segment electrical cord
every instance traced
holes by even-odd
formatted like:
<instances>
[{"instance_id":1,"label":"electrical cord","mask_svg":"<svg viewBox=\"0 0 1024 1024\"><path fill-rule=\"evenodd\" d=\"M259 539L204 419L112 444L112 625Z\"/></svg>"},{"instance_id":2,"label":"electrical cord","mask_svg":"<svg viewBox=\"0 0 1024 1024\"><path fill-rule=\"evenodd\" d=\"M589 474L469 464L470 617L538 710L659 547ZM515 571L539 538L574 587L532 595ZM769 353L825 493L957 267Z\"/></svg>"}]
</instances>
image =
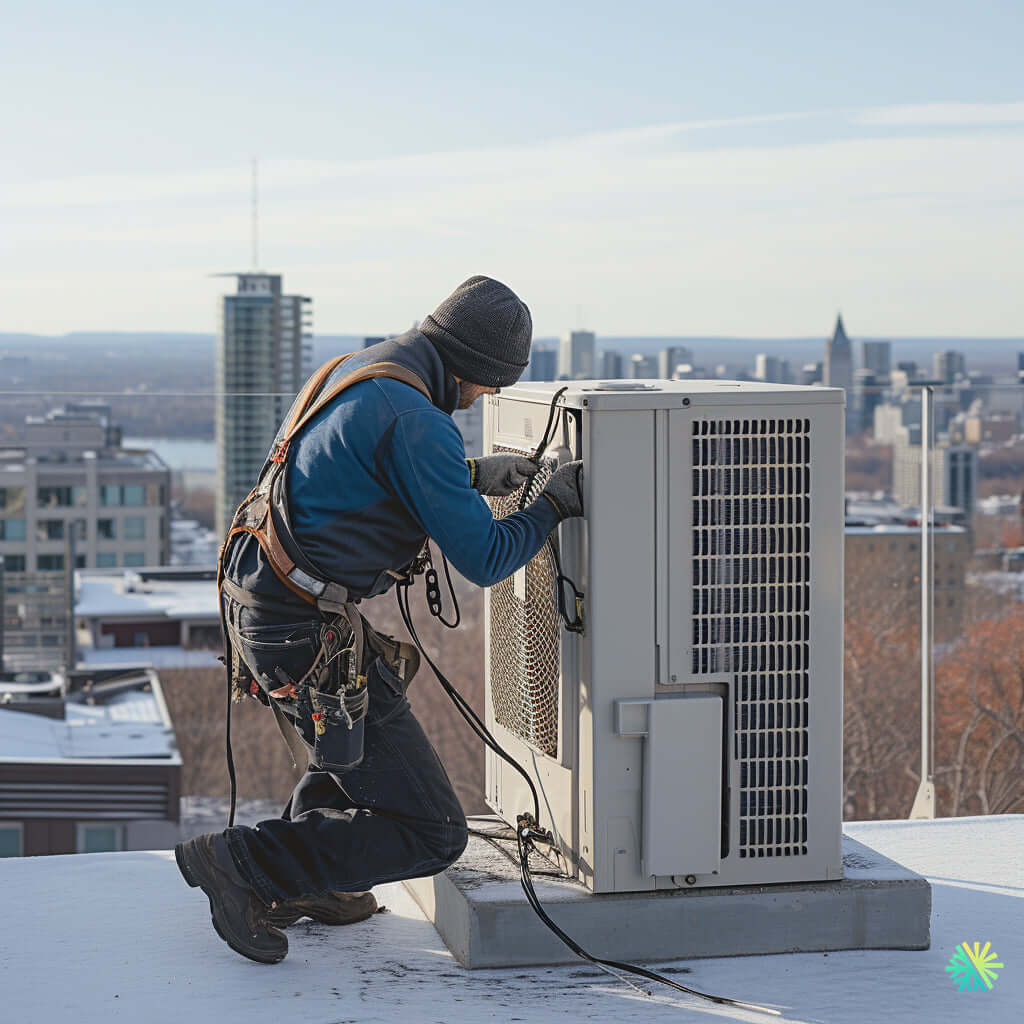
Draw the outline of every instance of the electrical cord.
<instances>
[{"instance_id":1,"label":"electrical cord","mask_svg":"<svg viewBox=\"0 0 1024 1024\"><path fill-rule=\"evenodd\" d=\"M574 953L645 995L652 996L651 992L640 987L617 972L634 975L664 984L681 992L721 1004L756 1010L779 1016L779 1011L729 998L705 993L682 985L658 973L636 965L595 957L564 932L546 913L535 891L529 857L538 842L554 847L554 838L550 832L539 828L539 796L533 780L524 768L501 747L482 721L425 650L416 631L409 600L410 581L405 581L396 588L399 609L404 623L414 643L431 668L440 685L476 735L525 779L530 789L534 807L533 815L525 814L519 816L515 833L519 861L521 885L530 906L545 925ZM481 837L495 846L500 839L511 840L511 836L485 833L471 828L470 833Z\"/></svg>"}]
</instances>

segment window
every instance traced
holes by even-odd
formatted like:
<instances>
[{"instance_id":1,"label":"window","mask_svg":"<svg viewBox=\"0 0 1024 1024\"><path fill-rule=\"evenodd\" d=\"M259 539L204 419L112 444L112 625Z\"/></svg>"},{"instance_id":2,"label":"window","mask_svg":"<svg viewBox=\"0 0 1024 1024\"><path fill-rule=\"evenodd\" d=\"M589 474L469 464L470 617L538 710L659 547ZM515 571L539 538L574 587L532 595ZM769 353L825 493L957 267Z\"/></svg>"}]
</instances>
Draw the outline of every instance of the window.
<instances>
[{"instance_id":1,"label":"window","mask_svg":"<svg viewBox=\"0 0 1024 1024\"><path fill-rule=\"evenodd\" d=\"M83 554L76 554L75 559L75 569L82 569L87 568L87 556Z\"/></svg>"},{"instance_id":2,"label":"window","mask_svg":"<svg viewBox=\"0 0 1024 1024\"><path fill-rule=\"evenodd\" d=\"M64 537L64 520L38 520L36 524L36 537L37 541L43 541L62 540Z\"/></svg>"},{"instance_id":3,"label":"window","mask_svg":"<svg viewBox=\"0 0 1024 1024\"><path fill-rule=\"evenodd\" d=\"M12 555L9 554L0 556L3 562L3 567L5 572L18 573L26 572L26 563L24 555Z\"/></svg>"},{"instance_id":4,"label":"window","mask_svg":"<svg viewBox=\"0 0 1024 1024\"><path fill-rule=\"evenodd\" d=\"M112 568L117 566L117 554L113 552L98 552L96 562L97 568Z\"/></svg>"},{"instance_id":5,"label":"window","mask_svg":"<svg viewBox=\"0 0 1024 1024\"><path fill-rule=\"evenodd\" d=\"M140 567L145 565L145 552L125 552L123 558L123 565L126 567Z\"/></svg>"},{"instance_id":6,"label":"window","mask_svg":"<svg viewBox=\"0 0 1024 1024\"><path fill-rule=\"evenodd\" d=\"M37 571L54 571L63 570L64 566L64 556L60 554L37 555Z\"/></svg>"},{"instance_id":7,"label":"window","mask_svg":"<svg viewBox=\"0 0 1024 1024\"><path fill-rule=\"evenodd\" d=\"M23 855L23 826L19 823L0 822L0 858L7 857L18 857Z\"/></svg>"},{"instance_id":8,"label":"window","mask_svg":"<svg viewBox=\"0 0 1024 1024\"><path fill-rule=\"evenodd\" d=\"M123 826L100 823L77 823L76 828L76 853L95 853L120 851L123 847Z\"/></svg>"},{"instance_id":9,"label":"window","mask_svg":"<svg viewBox=\"0 0 1024 1024\"><path fill-rule=\"evenodd\" d=\"M144 517L140 516L126 516L123 522L123 536L125 540L140 540L145 539L145 528L146 522Z\"/></svg>"},{"instance_id":10,"label":"window","mask_svg":"<svg viewBox=\"0 0 1024 1024\"><path fill-rule=\"evenodd\" d=\"M117 534L116 529L116 520L109 518L101 518L97 520L97 534L99 539L116 539Z\"/></svg>"},{"instance_id":11,"label":"window","mask_svg":"<svg viewBox=\"0 0 1024 1024\"><path fill-rule=\"evenodd\" d=\"M102 485L100 489L100 504L104 506L142 506L146 505L145 496L145 485Z\"/></svg>"},{"instance_id":12,"label":"window","mask_svg":"<svg viewBox=\"0 0 1024 1024\"><path fill-rule=\"evenodd\" d=\"M47 508L81 506L87 504L87 489L83 486L53 486L41 486L37 488L37 503L40 508Z\"/></svg>"},{"instance_id":13,"label":"window","mask_svg":"<svg viewBox=\"0 0 1024 1024\"><path fill-rule=\"evenodd\" d=\"M22 519L0 519L0 540L15 541L22 541L26 539L26 520Z\"/></svg>"},{"instance_id":14,"label":"window","mask_svg":"<svg viewBox=\"0 0 1024 1024\"><path fill-rule=\"evenodd\" d=\"M11 513L23 512L25 506L24 499L24 487L0 487L0 510L5 510Z\"/></svg>"},{"instance_id":15,"label":"window","mask_svg":"<svg viewBox=\"0 0 1024 1024\"><path fill-rule=\"evenodd\" d=\"M144 647L149 646L149 634L145 632L133 632L133 646L138 647Z\"/></svg>"}]
</instances>

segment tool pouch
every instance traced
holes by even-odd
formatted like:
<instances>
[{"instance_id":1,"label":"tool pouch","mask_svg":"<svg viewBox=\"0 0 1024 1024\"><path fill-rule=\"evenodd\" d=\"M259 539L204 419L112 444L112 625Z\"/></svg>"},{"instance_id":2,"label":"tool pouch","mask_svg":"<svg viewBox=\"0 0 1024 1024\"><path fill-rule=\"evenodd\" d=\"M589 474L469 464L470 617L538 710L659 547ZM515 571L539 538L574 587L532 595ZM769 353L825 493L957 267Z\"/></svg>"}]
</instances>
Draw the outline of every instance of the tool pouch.
<instances>
[{"instance_id":1,"label":"tool pouch","mask_svg":"<svg viewBox=\"0 0 1024 1024\"><path fill-rule=\"evenodd\" d=\"M365 677L360 676L361 685L358 689L345 691L340 694L330 694L310 688L306 703L309 709L310 724L312 728L314 763L325 771L342 773L358 766L363 759L364 729L369 700Z\"/></svg>"},{"instance_id":2,"label":"tool pouch","mask_svg":"<svg viewBox=\"0 0 1024 1024\"><path fill-rule=\"evenodd\" d=\"M321 628L320 635L324 663L300 689L295 704L296 728L311 751L311 761L323 770L342 773L359 765L363 757L365 719L369 702L366 675L362 672L363 644L357 641L347 622L340 618ZM361 621L356 624L362 629Z\"/></svg>"}]
</instances>

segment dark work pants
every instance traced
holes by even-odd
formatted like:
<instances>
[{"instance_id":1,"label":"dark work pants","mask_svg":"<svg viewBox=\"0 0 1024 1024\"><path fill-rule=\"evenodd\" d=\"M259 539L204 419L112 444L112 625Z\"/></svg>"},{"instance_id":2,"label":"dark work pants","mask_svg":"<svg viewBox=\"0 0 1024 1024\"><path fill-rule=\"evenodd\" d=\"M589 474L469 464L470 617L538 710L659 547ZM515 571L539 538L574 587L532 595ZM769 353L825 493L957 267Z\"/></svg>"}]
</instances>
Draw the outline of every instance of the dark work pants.
<instances>
[{"instance_id":1,"label":"dark work pants","mask_svg":"<svg viewBox=\"0 0 1024 1024\"><path fill-rule=\"evenodd\" d=\"M466 821L445 769L403 695L401 682L379 658L368 669L369 706L366 719L363 762L341 776L310 766L295 788L281 818L260 822L255 828L234 827L226 831L229 847L239 870L265 904L330 891L360 892L384 882L436 874L459 858L467 842ZM261 670L273 678L273 659L284 659L292 679L301 666L304 630L319 628L320 622L241 608L226 598L229 613L243 637L241 652L257 676ZM266 637L279 641L291 625L290 644L279 651Z\"/></svg>"}]
</instances>

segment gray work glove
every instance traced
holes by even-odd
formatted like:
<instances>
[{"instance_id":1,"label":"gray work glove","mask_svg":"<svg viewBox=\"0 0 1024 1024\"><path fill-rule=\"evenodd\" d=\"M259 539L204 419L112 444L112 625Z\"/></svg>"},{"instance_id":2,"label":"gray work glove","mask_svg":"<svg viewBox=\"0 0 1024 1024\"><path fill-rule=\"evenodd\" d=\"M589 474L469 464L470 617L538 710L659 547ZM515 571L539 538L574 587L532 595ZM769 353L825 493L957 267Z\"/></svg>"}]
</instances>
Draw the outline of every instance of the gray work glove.
<instances>
[{"instance_id":1,"label":"gray work glove","mask_svg":"<svg viewBox=\"0 0 1024 1024\"><path fill-rule=\"evenodd\" d=\"M573 461L563 465L552 475L541 493L554 504L562 519L584 515L583 500L583 461Z\"/></svg>"},{"instance_id":2,"label":"gray work glove","mask_svg":"<svg viewBox=\"0 0 1024 1024\"><path fill-rule=\"evenodd\" d=\"M470 473L471 486L484 495L504 497L513 494L538 472L539 466L527 457L510 453L500 453L466 460Z\"/></svg>"}]
</instances>

